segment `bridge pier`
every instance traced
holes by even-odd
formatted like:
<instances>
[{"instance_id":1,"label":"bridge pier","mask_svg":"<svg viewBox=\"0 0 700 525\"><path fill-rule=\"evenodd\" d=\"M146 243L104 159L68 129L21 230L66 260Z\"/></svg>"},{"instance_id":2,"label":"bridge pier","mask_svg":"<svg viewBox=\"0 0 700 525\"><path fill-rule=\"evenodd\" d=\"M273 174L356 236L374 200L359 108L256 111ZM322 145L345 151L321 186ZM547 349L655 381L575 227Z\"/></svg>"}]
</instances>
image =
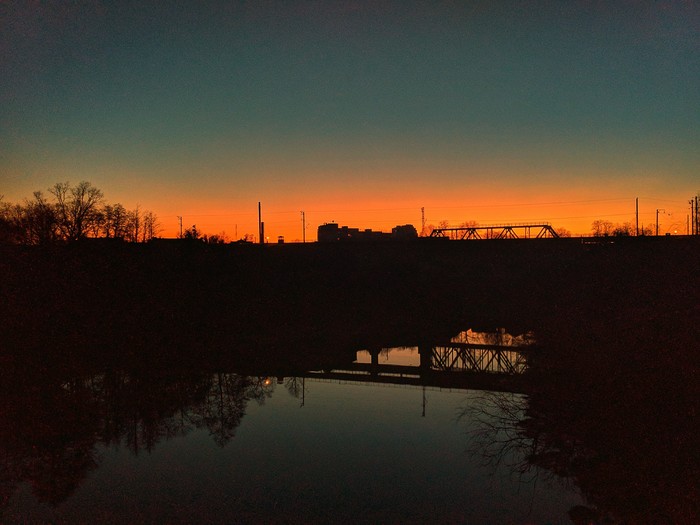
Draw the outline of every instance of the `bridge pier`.
<instances>
[{"instance_id":1,"label":"bridge pier","mask_svg":"<svg viewBox=\"0 0 700 525\"><path fill-rule=\"evenodd\" d=\"M425 378L431 374L432 367L432 363L433 349L432 345L423 343L418 345L419 360L419 373L421 378Z\"/></svg>"},{"instance_id":2,"label":"bridge pier","mask_svg":"<svg viewBox=\"0 0 700 525\"><path fill-rule=\"evenodd\" d=\"M370 374L374 376L374 375L378 375L379 371L379 355L381 351L380 347L369 348L369 352L371 357L371 363Z\"/></svg>"}]
</instances>

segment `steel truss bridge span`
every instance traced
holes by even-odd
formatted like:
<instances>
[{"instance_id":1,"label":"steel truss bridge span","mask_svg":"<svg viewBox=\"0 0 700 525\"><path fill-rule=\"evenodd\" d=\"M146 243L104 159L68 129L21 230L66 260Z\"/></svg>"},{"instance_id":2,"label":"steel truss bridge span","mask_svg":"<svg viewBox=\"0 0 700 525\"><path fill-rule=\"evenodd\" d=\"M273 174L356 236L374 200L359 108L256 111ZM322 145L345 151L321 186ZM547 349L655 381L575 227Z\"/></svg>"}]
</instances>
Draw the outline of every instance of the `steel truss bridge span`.
<instances>
[{"instance_id":1,"label":"steel truss bridge span","mask_svg":"<svg viewBox=\"0 0 700 525\"><path fill-rule=\"evenodd\" d=\"M478 226L473 226L442 228L434 228L429 237L441 237L456 240L487 239L507 239L530 238L558 238L559 236L549 223L538 223L534 224L526 223L520 223L516 224L505 224Z\"/></svg>"},{"instance_id":2,"label":"steel truss bridge span","mask_svg":"<svg viewBox=\"0 0 700 525\"><path fill-rule=\"evenodd\" d=\"M514 375L520 375L524 373L527 367L526 356L529 347L523 346L484 345L454 342L443 345L432 347L430 354L430 369L437 371L474 372Z\"/></svg>"},{"instance_id":3,"label":"steel truss bridge span","mask_svg":"<svg viewBox=\"0 0 700 525\"><path fill-rule=\"evenodd\" d=\"M526 346L505 346L451 342L432 346L419 347L420 365L416 366L388 364L380 364L378 359L381 349L370 350L372 363L353 363L327 370L309 371L303 375L308 378L346 382L391 384L445 388L521 392L521 378L527 368L526 355L534 347Z\"/></svg>"}]
</instances>

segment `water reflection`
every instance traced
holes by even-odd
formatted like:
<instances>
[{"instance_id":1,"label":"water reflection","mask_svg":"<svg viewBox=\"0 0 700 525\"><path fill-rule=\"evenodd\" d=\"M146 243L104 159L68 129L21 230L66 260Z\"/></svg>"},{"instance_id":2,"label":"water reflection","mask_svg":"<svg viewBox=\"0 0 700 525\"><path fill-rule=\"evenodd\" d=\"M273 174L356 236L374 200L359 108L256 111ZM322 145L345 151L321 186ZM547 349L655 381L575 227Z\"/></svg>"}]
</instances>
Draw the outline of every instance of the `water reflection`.
<instances>
[{"instance_id":1,"label":"water reflection","mask_svg":"<svg viewBox=\"0 0 700 525\"><path fill-rule=\"evenodd\" d=\"M6 504L20 482L28 482L39 500L55 506L67 499L91 469L98 467L97 446L127 447L134 455L151 451L162 441L185 435L195 429L207 429L214 442L223 447L231 439L245 414L247 404L252 401L261 404L271 395L272 386L266 378L247 377L232 373L218 373L184 372L163 374L142 372L109 371L96 375L53 382L42 373L26 373L20 378L3 377L0 413L3 423L0 427L0 446L3 458L3 474L0 487L1 502Z\"/></svg>"},{"instance_id":2,"label":"water reflection","mask_svg":"<svg viewBox=\"0 0 700 525\"><path fill-rule=\"evenodd\" d=\"M698 490L699 475L697 417L698 403L697 352L692 330L678 331L644 341L637 338L639 334L636 329L627 334L607 330L604 341L596 331L581 335L578 340L562 339L560 333L550 333L549 341L532 367L532 378L525 417L520 424L522 435L533 442L528 462L573 480L580 488L598 517L630 523L696 523L700 513ZM612 320L617 330L634 329L635 325ZM567 352L562 351L562 344L567 344Z\"/></svg>"},{"instance_id":3,"label":"water reflection","mask_svg":"<svg viewBox=\"0 0 700 525\"><path fill-rule=\"evenodd\" d=\"M29 367L15 356L0 372L0 452L3 458L0 485L0 508L5 508L23 484L28 484L37 500L55 508L61 506L100 467L105 451L125 448L134 456L151 454L162 443L204 432L219 449L232 443L252 407L262 407L278 391L285 392L295 408L305 407L310 384L422 386L422 416L426 416L426 389L469 393L458 419L468 427L467 448L492 469L507 467L531 485L545 473L573 482L586 499L566 506L572 522L646 523L692 523L698 515L698 444L694 426L698 395L694 356L681 360L673 345L649 347L639 344L630 352L628 338L614 337L601 342L598 334L614 335L614 331L579 333L572 339L572 328L560 325L555 329L513 335L501 330L490 333L463 331L449 339L392 348L378 344L366 349L329 351L321 364L300 370L270 365L270 358L253 373L250 363L224 369L139 366L75 369L62 369L60 356L48 356ZM327 414L325 424L332 426L342 414ZM289 407L281 418L293 424L295 417ZM387 422L386 435L401 432ZM384 416L371 424L384 426ZM373 389L369 395L374 399L382 397ZM460 521L455 514L447 521Z\"/></svg>"},{"instance_id":4,"label":"water reflection","mask_svg":"<svg viewBox=\"0 0 700 525\"><path fill-rule=\"evenodd\" d=\"M583 328L575 319L563 320L557 325L540 331L540 345L529 357L523 396L502 392L482 392L479 403L465 407L462 414L479 422L472 432L473 448L489 465L507 465L513 473L530 480L545 473L569 480L580 489L587 503L570 509L569 516L574 523L650 523L695 524L700 516L697 417L699 396L695 331L680 324L677 317L659 316L655 334L640 329L633 320L611 315L588 316L589 323Z\"/></svg>"},{"instance_id":5,"label":"water reflection","mask_svg":"<svg viewBox=\"0 0 700 525\"><path fill-rule=\"evenodd\" d=\"M0 373L2 381L0 443L4 460L0 503L6 505L21 483L28 483L38 500L56 507L69 498L90 472L100 466L99 449L124 447L135 456L152 453L159 443L186 436L195 431L206 430L215 444L222 448L234 438L251 402L262 406L277 387L282 387L303 406L307 380L346 381L461 388L484 387L485 383L472 380L481 376L477 367L472 375L457 374L457 369L446 368L439 345L422 345L421 347L377 348L369 352L335 352L333 366L325 359L323 369L295 373L276 370L274 376L264 369L257 375L192 368L159 368L131 363L125 367L94 371L89 367L64 369L61 356L46 354L40 367L36 362L25 363L15 357ZM454 343L461 350L472 349L460 339ZM486 347L478 343L478 351L483 352ZM378 364L379 354L383 355L383 364ZM490 382L491 389L498 386L497 382ZM363 354L370 354L370 360L363 359Z\"/></svg>"}]
</instances>

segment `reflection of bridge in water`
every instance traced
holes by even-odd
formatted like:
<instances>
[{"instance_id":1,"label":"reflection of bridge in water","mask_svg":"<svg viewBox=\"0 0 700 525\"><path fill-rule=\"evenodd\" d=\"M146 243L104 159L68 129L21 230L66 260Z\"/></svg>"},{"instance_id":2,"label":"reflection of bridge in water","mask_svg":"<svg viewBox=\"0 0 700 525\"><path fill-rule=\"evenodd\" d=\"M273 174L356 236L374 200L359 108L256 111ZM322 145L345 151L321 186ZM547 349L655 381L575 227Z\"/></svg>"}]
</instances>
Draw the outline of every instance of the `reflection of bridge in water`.
<instances>
[{"instance_id":1,"label":"reflection of bridge in water","mask_svg":"<svg viewBox=\"0 0 700 525\"><path fill-rule=\"evenodd\" d=\"M533 346L510 346L449 342L444 344L418 346L420 361L418 366L397 364L379 363L379 355L384 349L378 348L370 350L371 362L367 363L355 362L337 368L307 372L303 377L347 382L374 383L460 389L488 390L512 392L520 392L523 375L527 367L526 356L532 350Z\"/></svg>"}]
</instances>

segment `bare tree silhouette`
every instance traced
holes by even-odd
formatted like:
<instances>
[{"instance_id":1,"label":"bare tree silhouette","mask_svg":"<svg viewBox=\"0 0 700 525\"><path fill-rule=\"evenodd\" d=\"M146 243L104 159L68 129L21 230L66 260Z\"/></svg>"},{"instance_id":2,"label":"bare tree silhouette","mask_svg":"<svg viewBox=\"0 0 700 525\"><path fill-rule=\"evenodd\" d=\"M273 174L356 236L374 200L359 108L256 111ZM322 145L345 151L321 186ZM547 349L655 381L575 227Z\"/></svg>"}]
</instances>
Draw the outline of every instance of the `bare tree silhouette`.
<instances>
[{"instance_id":1,"label":"bare tree silhouette","mask_svg":"<svg viewBox=\"0 0 700 525\"><path fill-rule=\"evenodd\" d=\"M82 181L72 188L68 182L57 183L48 191L55 196L58 225L64 240L78 240L84 238L91 227L98 218L98 206L103 198L103 192L86 181Z\"/></svg>"}]
</instances>

